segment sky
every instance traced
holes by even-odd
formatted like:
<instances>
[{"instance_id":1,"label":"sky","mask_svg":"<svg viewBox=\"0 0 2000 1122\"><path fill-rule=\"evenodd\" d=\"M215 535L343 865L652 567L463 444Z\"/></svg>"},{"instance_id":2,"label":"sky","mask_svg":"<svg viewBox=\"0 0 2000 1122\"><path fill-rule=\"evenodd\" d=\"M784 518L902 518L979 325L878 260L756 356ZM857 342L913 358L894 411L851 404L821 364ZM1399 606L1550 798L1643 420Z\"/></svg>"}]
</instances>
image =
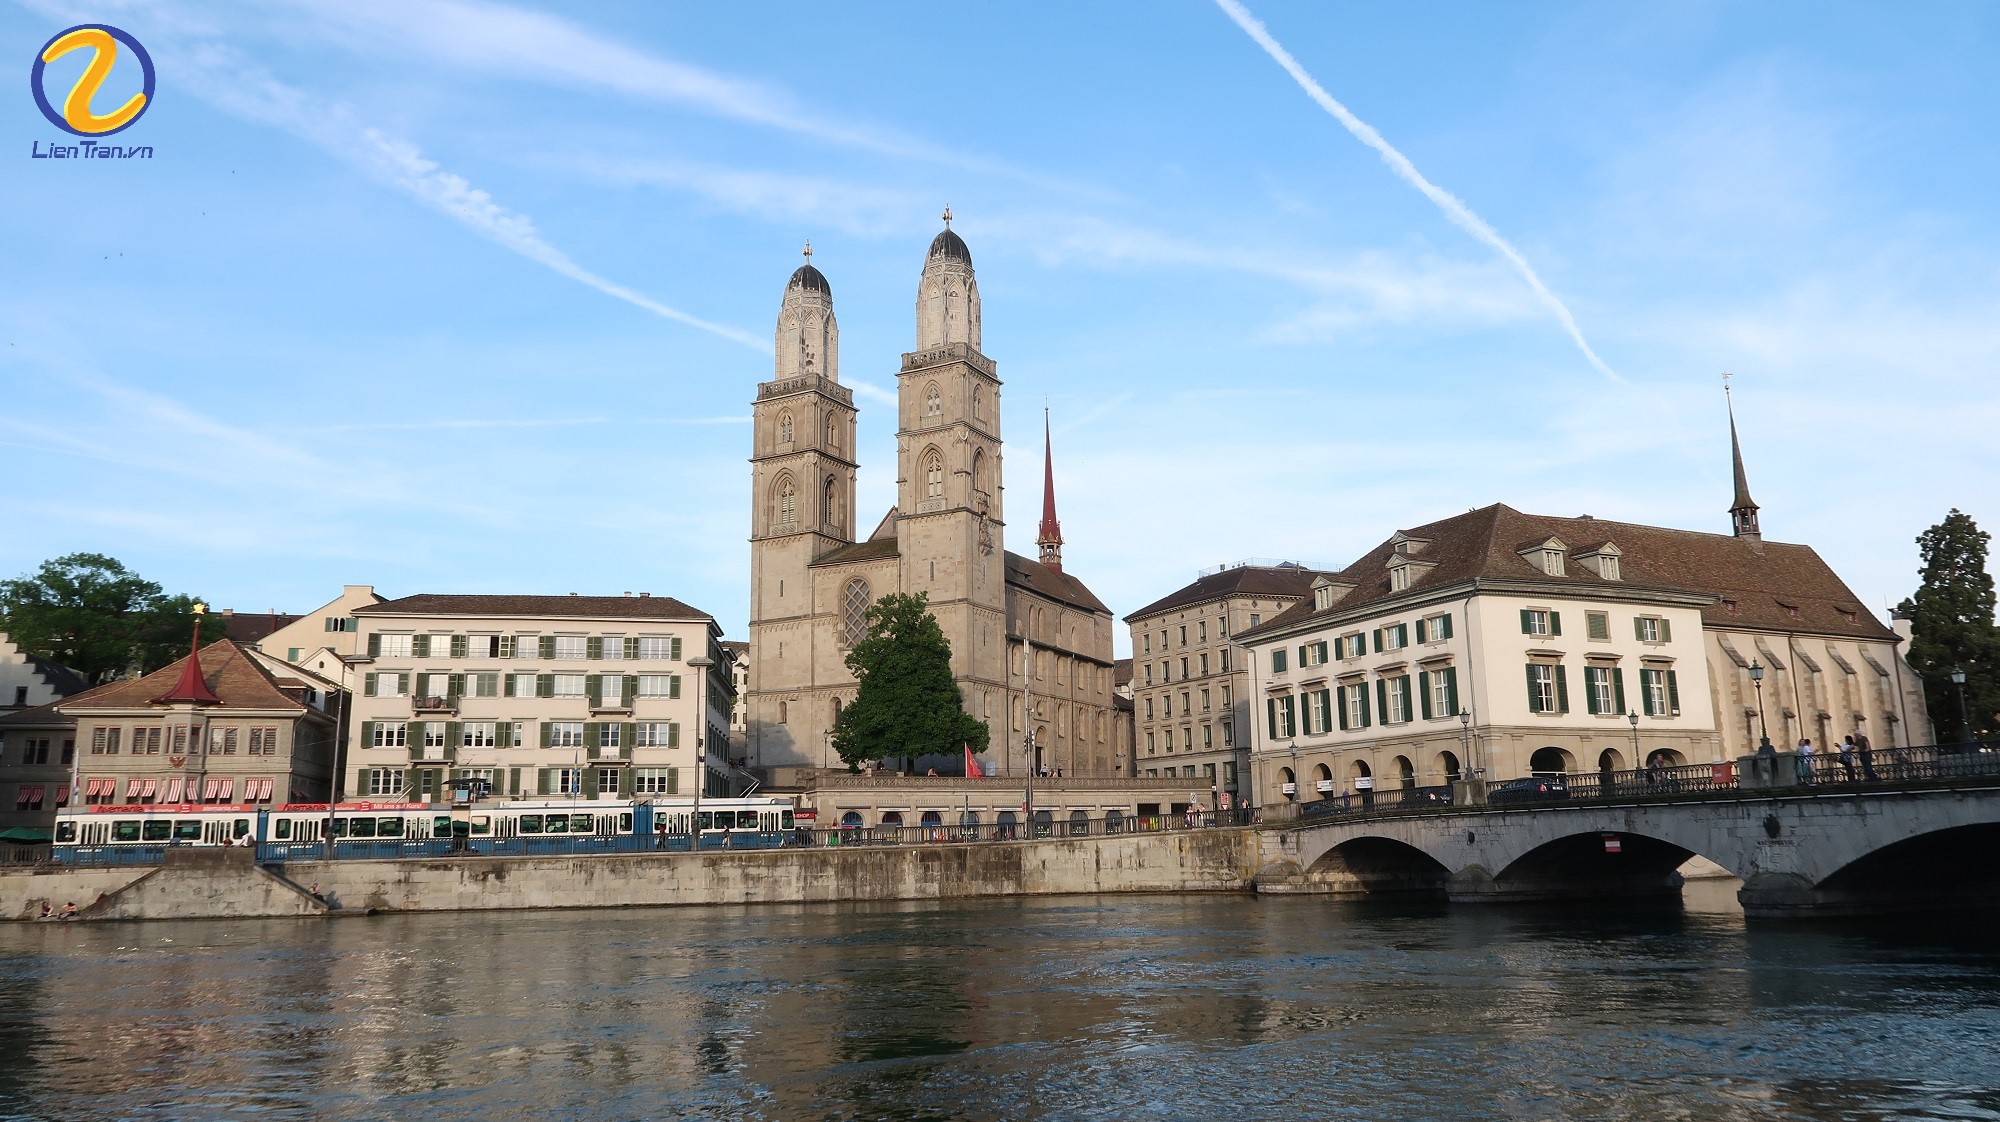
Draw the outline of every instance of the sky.
<instances>
[{"instance_id":1,"label":"sky","mask_svg":"<svg viewBox=\"0 0 2000 1122\"><path fill-rule=\"evenodd\" d=\"M747 618L750 414L784 285L807 239L834 290L843 377L860 405L860 525L871 526L894 501L894 386L925 250L947 204L975 258L1012 470L1007 546L1034 555L1043 405L1051 414L1066 566L1122 616L1220 564L1264 556L1340 567L1396 530L1485 505L1728 532L1727 371L1766 537L1812 544L1878 612L1915 588L1918 534L1953 507L2000 526L2000 316L1998 8L1983 4L1372 4L1261 0L1155 0L1077 5L514 3L485 0L0 0L0 63L25 71L51 36L78 23L111 23L139 39L157 67L153 105L112 142L153 147L151 160L32 160L33 148L72 139L45 120L21 79L0 96L0 339L0 578L72 551L106 552L170 589L241 611L310 611L353 583L380 591L675 595L743 635ZM138 89L138 67L123 59L94 103L101 112ZM49 66L48 88L67 91L88 52Z\"/></svg>"}]
</instances>

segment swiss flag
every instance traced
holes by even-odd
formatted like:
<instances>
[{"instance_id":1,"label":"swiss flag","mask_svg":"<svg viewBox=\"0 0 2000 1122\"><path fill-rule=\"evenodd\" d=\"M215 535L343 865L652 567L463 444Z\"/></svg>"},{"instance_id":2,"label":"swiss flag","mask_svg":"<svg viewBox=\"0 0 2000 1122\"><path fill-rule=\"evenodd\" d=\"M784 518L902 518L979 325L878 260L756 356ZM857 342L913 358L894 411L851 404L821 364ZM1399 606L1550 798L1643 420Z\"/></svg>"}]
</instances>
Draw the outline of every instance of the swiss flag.
<instances>
[{"instance_id":1,"label":"swiss flag","mask_svg":"<svg viewBox=\"0 0 2000 1122\"><path fill-rule=\"evenodd\" d=\"M983 770L967 744L963 746L964 750L965 768L964 775L969 778L984 778L985 774Z\"/></svg>"}]
</instances>

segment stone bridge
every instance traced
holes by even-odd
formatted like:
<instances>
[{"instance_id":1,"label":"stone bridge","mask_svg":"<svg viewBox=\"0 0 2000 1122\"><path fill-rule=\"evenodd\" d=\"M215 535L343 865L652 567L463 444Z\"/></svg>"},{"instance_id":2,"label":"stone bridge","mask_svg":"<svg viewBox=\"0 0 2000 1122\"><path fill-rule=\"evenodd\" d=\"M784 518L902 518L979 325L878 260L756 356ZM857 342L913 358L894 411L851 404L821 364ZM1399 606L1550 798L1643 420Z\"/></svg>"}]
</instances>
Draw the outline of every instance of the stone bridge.
<instances>
[{"instance_id":1,"label":"stone bridge","mask_svg":"<svg viewBox=\"0 0 2000 1122\"><path fill-rule=\"evenodd\" d=\"M1348 815L1266 832L1258 889L1269 892L1412 892L1444 896L1455 903L1536 902L1677 894L1682 882L1677 870L1692 856L1706 857L1743 881L1738 895L1748 915L1761 918L1853 915L2000 906L2000 787L1986 781L1913 790L1792 788L1784 791L1711 791L1695 799L1603 801L1517 808L1485 806Z\"/></svg>"}]
</instances>

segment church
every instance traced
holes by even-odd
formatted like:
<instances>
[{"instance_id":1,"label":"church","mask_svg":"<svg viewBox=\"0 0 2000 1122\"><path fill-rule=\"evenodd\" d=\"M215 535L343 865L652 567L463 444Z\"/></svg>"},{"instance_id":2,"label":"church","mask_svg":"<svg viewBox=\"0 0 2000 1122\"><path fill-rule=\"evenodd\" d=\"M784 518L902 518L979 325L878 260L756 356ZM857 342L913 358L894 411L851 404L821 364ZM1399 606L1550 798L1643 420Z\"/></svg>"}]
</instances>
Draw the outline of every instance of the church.
<instances>
[{"instance_id":1,"label":"church","mask_svg":"<svg viewBox=\"0 0 2000 1122\"><path fill-rule=\"evenodd\" d=\"M967 711L991 732L982 767L992 774L1126 775L1113 694L1113 615L1080 579L1065 571L1045 419L1044 492L1036 560L1005 550L1001 383L995 363L982 352L981 303L970 251L945 212L945 229L932 240L918 283L915 345L898 370L897 501L864 537L856 512L856 411L851 390L839 382L839 339L830 281L807 259L786 284L776 327L774 376L759 386L754 406L749 677L744 736L749 765L763 769L844 769L830 741L835 719L857 689L844 657L866 633L865 611L881 595L924 593L952 649L953 672ZM959 759L919 761L957 775Z\"/></svg>"}]
</instances>

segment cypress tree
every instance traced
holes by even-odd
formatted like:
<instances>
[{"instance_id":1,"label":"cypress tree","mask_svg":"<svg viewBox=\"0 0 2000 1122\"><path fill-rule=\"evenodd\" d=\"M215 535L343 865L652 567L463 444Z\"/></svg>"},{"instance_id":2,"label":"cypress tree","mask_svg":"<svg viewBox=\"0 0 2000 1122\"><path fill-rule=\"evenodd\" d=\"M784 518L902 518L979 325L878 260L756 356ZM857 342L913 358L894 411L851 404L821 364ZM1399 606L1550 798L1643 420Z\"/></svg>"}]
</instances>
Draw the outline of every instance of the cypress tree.
<instances>
[{"instance_id":1,"label":"cypress tree","mask_svg":"<svg viewBox=\"0 0 2000 1122\"><path fill-rule=\"evenodd\" d=\"M1898 607L1898 614L1911 621L1913 634L1907 659L1924 681L1926 701L1935 727L1953 732L1952 740L1988 739L2000 734L2000 627L1995 624L1995 583L1987 568L1989 537L1970 517L1955 509L1916 539L1923 560L1920 589ZM1963 694L1966 719L1961 721L1959 691L1949 677L1956 668L1966 672Z\"/></svg>"},{"instance_id":2,"label":"cypress tree","mask_svg":"<svg viewBox=\"0 0 2000 1122\"><path fill-rule=\"evenodd\" d=\"M859 682L855 700L841 711L833 732L833 746L851 770L864 760L958 753L968 744L976 755L985 749L989 735L986 726L965 712L962 697L951 672L951 645L927 607L927 594L914 595L891 594L878 600L867 610L868 635L851 650L845 661Z\"/></svg>"}]
</instances>

